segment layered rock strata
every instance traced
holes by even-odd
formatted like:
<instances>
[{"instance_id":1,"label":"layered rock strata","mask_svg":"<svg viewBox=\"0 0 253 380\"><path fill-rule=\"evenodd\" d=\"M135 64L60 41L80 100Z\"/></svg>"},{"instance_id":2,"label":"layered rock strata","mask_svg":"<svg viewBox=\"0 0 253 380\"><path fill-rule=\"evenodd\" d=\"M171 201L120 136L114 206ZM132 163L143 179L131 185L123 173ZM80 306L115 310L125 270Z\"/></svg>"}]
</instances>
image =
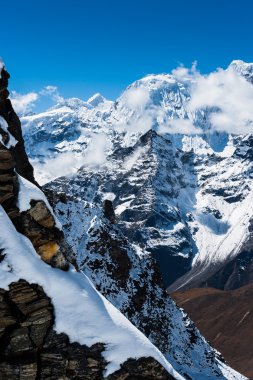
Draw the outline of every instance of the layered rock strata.
<instances>
[{"instance_id":1,"label":"layered rock strata","mask_svg":"<svg viewBox=\"0 0 253 380\"><path fill-rule=\"evenodd\" d=\"M70 343L69 338L64 334L58 334L53 330L54 320L53 305L40 286L21 280L10 285L10 291L0 290L0 380L39 380L49 379L54 380L58 379L93 380L104 380L103 372L105 371L106 362L102 355L105 348L103 344L95 344L89 347L75 343ZM173 377L168 374L163 367L152 358L142 358L137 360L131 358L123 364L120 370L107 377L108 380L146 379L155 380L173 380Z\"/></svg>"}]
</instances>

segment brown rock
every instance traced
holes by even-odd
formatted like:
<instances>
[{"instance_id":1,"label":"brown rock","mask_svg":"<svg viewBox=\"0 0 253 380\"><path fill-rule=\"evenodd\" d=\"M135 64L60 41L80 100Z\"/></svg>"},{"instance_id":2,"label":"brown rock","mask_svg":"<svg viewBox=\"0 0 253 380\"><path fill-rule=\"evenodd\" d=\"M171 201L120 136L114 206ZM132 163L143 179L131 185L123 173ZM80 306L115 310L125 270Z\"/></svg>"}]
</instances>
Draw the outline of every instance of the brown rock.
<instances>
[{"instance_id":1,"label":"brown rock","mask_svg":"<svg viewBox=\"0 0 253 380\"><path fill-rule=\"evenodd\" d=\"M37 201L33 207L29 210L29 213L35 221L44 227L49 228L53 228L55 225L55 221L53 217L48 209L46 205L43 201Z\"/></svg>"},{"instance_id":2,"label":"brown rock","mask_svg":"<svg viewBox=\"0 0 253 380\"><path fill-rule=\"evenodd\" d=\"M47 243L42 245L38 247L38 250L37 250L43 261L50 263L50 262L54 256L56 256L59 250L59 247L57 243L55 242L49 242Z\"/></svg>"},{"instance_id":3,"label":"brown rock","mask_svg":"<svg viewBox=\"0 0 253 380\"><path fill-rule=\"evenodd\" d=\"M115 372L106 379L110 380L150 380L154 379L159 380L172 380L175 378L169 374L163 367L152 358L148 357L149 358L141 358L137 360L135 359L129 359L122 365L120 370Z\"/></svg>"}]
</instances>

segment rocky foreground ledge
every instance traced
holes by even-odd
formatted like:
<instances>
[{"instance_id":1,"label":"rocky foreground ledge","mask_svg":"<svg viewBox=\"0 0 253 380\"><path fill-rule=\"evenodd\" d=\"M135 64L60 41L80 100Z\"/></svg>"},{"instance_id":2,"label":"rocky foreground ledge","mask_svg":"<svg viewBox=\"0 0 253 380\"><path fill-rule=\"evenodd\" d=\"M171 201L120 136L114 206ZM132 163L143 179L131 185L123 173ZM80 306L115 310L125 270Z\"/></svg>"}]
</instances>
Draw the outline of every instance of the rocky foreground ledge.
<instances>
[{"instance_id":1,"label":"rocky foreground ledge","mask_svg":"<svg viewBox=\"0 0 253 380\"><path fill-rule=\"evenodd\" d=\"M103 379L106 363L102 355L105 348L103 344L96 344L90 347L70 342L67 334L56 334L53 328L54 324L54 312L53 305L40 286L21 280L10 285L9 291L0 290L0 379L22 379L26 380L35 379L93 379ZM152 358L143 358L136 360L130 359L123 364L122 369L106 378L111 380L122 379L158 379L165 380L174 379L165 369Z\"/></svg>"}]
</instances>

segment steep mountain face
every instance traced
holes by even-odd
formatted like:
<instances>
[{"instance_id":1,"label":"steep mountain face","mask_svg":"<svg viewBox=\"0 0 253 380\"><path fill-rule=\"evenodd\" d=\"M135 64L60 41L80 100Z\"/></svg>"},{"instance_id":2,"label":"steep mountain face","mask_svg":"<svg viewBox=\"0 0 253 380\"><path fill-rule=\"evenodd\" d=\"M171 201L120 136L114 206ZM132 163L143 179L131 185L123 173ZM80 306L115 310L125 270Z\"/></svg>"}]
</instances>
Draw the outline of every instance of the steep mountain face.
<instances>
[{"instance_id":1,"label":"steep mountain face","mask_svg":"<svg viewBox=\"0 0 253 380\"><path fill-rule=\"evenodd\" d=\"M0 110L8 108L8 119L0 115L0 280L0 379L54 379L59 378L74 379L131 379L184 379L174 369L155 346L97 291L85 275L78 273L70 263L76 264L70 247L65 243L60 223L56 218L45 196L38 187L21 176L18 172L34 181L30 165L25 154L20 124L14 124L17 129L15 138L10 131L9 120L18 120L9 102L7 88L9 74L1 67L0 89L1 97ZM238 379L243 377L224 366L224 371L228 370ZM18 150L14 147L19 144Z\"/></svg>"},{"instance_id":2,"label":"steep mountain face","mask_svg":"<svg viewBox=\"0 0 253 380\"><path fill-rule=\"evenodd\" d=\"M26 146L39 176L45 182L62 174L75 174L72 178L62 179L60 185L66 192L69 186L74 188L69 193L82 194L82 199L99 204L103 198L112 197L118 221L123 232L132 243L153 254L158 261L165 286L172 290L206 285L229 289L245 284L252 279L251 248L252 187L252 135L231 135L211 130L210 114L214 109L201 109L193 112L187 106L191 97L191 89L195 84L195 77L163 74L148 76L132 84L115 103L104 100L97 94L93 97L99 101L79 102L75 99L68 100L42 114L23 117ZM239 61L233 61L229 67L252 82L252 65ZM185 126L189 122L202 133L184 134ZM94 160L100 151L104 151L104 161L90 160L92 153ZM85 169L76 171L85 164ZM106 141L101 147L101 139ZM233 274L233 281L228 279Z\"/></svg>"},{"instance_id":3,"label":"steep mountain face","mask_svg":"<svg viewBox=\"0 0 253 380\"><path fill-rule=\"evenodd\" d=\"M252 303L253 291L253 284L248 285L232 291L222 291L211 288L192 289L172 294L178 305L184 309L194 321L201 332L211 343L215 347L222 352L232 367L244 373L247 377L252 378L253 376L252 339L253 324L252 317L253 307Z\"/></svg>"},{"instance_id":4,"label":"steep mountain face","mask_svg":"<svg viewBox=\"0 0 253 380\"><path fill-rule=\"evenodd\" d=\"M136 245L131 244L117 223L111 201L104 201L104 212L102 213L97 205L83 200L84 196L80 193L78 197L71 194L70 190L75 188L74 183L69 187L62 187L61 180L56 180L45 190L51 200L55 205L55 211L62 224L68 243L76 253L78 266L92 281L100 292L112 303L162 351L166 357L180 373L188 379L231 378L235 375L222 364L223 360L219 353L212 349L192 323L185 313L177 308L173 300L165 292L160 276L158 268L151 255ZM87 191L90 185L82 183L79 187Z\"/></svg>"}]
</instances>

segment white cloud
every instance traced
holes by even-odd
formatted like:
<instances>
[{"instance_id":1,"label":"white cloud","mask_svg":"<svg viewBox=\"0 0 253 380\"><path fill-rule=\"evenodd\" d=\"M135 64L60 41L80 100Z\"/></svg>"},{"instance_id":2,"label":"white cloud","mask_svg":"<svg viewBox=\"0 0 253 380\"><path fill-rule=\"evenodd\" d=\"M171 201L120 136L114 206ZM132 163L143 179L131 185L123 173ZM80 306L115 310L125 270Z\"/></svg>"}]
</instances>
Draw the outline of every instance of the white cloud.
<instances>
[{"instance_id":1,"label":"white cloud","mask_svg":"<svg viewBox=\"0 0 253 380\"><path fill-rule=\"evenodd\" d=\"M10 97L14 110L21 116L25 115L35 110L37 104L41 101L43 97L45 98L49 98L54 104L62 102L64 99L59 93L59 89L55 86L49 85L44 87L41 91L37 92L30 92L25 94L21 94L13 90Z\"/></svg>"},{"instance_id":2,"label":"white cloud","mask_svg":"<svg viewBox=\"0 0 253 380\"><path fill-rule=\"evenodd\" d=\"M186 68L183 64L179 65L176 69L173 69L171 73L178 79L185 79L195 77L201 74L197 71L197 61L194 61L192 64L191 68Z\"/></svg>"},{"instance_id":3,"label":"white cloud","mask_svg":"<svg viewBox=\"0 0 253 380\"><path fill-rule=\"evenodd\" d=\"M11 94L10 98L14 109L18 114L22 115L32 111L35 106L37 99L38 101L39 95L35 92L30 92L26 94L22 94L15 92L17 91L12 91Z\"/></svg>"},{"instance_id":4,"label":"white cloud","mask_svg":"<svg viewBox=\"0 0 253 380\"><path fill-rule=\"evenodd\" d=\"M49 85L45 87L40 91L40 95L48 97L54 101L52 102L58 103L63 101L64 99L59 93L58 87L56 86Z\"/></svg>"},{"instance_id":5,"label":"white cloud","mask_svg":"<svg viewBox=\"0 0 253 380\"><path fill-rule=\"evenodd\" d=\"M110 143L108 139L104 133L98 134L94 133L90 135L90 141L87 149L81 153L69 152L65 152L61 153L55 157L50 158L46 159L44 163L39 162L37 159L31 161L35 169L35 177L38 182L42 185L46 183L62 176L67 176L71 175L75 173L83 166L84 166L93 170L99 169L101 167L106 164L106 152L110 147Z\"/></svg>"},{"instance_id":6,"label":"white cloud","mask_svg":"<svg viewBox=\"0 0 253 380\"><path fill-rule=\"evenodd\" d=\"M143 88L139 87L141 88L131 88L127 90L124 94L124 101L127 107L133 110L140 109L138 108L143 108L147 105L150 100L149 92L147 89Z\"/></svg>"},{"instance_id":7,"label":"white cloud","mask_svg":"<svg viewBox=\"0 0 253 380\"><path fill-rule=\"evenodd\" d=\"M158 132L162 134L168 133L175 134L199 134L204 132L199 128L193 125L192 121L188 119L172 119L167 121L167 123L161 124L159 124Z\"/></svg>"},{"instance_id":8,"label":"white cloud","mask_svg":"<svg viewBox=\"0 0 253 380\"><path fill-rule=\"evenodd\" d=\"M36 159L32 161L35 171L35 177L38 182L42 185L50 181L62 176L73 174L77 171L79 167L79 163L80 159L73 154L75 153L67 152L61 154L56 157L47 160L42 164Z\"/></svg>"},{"instance_id":9,"label":"white cloud","mask_svg":"<svg viewBox=\"0 0 253 380\"><path fill-rule=\"evenodd\" d=\"M125 132L124 140L124 145L127 146L131 146L133 141L132 139L132 135L135 134L143 134L150 130L152 127L154 122L153 115L153 110L149 109L150 110L146 109L147 110L144 110L140 113L134 114L129 117L125 121L116 123L114 126L115 130L116 130L120 133Z\"/></svg>"},{"instance_id":10,"label":"white cloud","mask_svg":"<svg viewBox=\"0 0 253 380\"><path fill-rule=\"evenodd\" d=\"M206 76L196 76L196 81L191 90L191 99L187 107L189 111L193 112L202 108L209 108L211 112L210 118L211 124L214 130L238 134L253 133L253 85L240 75L231 67L226 70L220 69Z\"/></svg>"},{"instance_id":11,"label":"white cloud","mask_svg":"<svg viewBox=\"0 0 253 380\"><path fill-rule=\"evenodd\" d=\"M91 141L87 150L84 157L84 164L90 167L97 168L104 165L106 162L106 152L109 148L110 147L110 143L105 134L103 133L96 133L98 134L93 133L91 136Z\"/></svg>"}]
</instances>

